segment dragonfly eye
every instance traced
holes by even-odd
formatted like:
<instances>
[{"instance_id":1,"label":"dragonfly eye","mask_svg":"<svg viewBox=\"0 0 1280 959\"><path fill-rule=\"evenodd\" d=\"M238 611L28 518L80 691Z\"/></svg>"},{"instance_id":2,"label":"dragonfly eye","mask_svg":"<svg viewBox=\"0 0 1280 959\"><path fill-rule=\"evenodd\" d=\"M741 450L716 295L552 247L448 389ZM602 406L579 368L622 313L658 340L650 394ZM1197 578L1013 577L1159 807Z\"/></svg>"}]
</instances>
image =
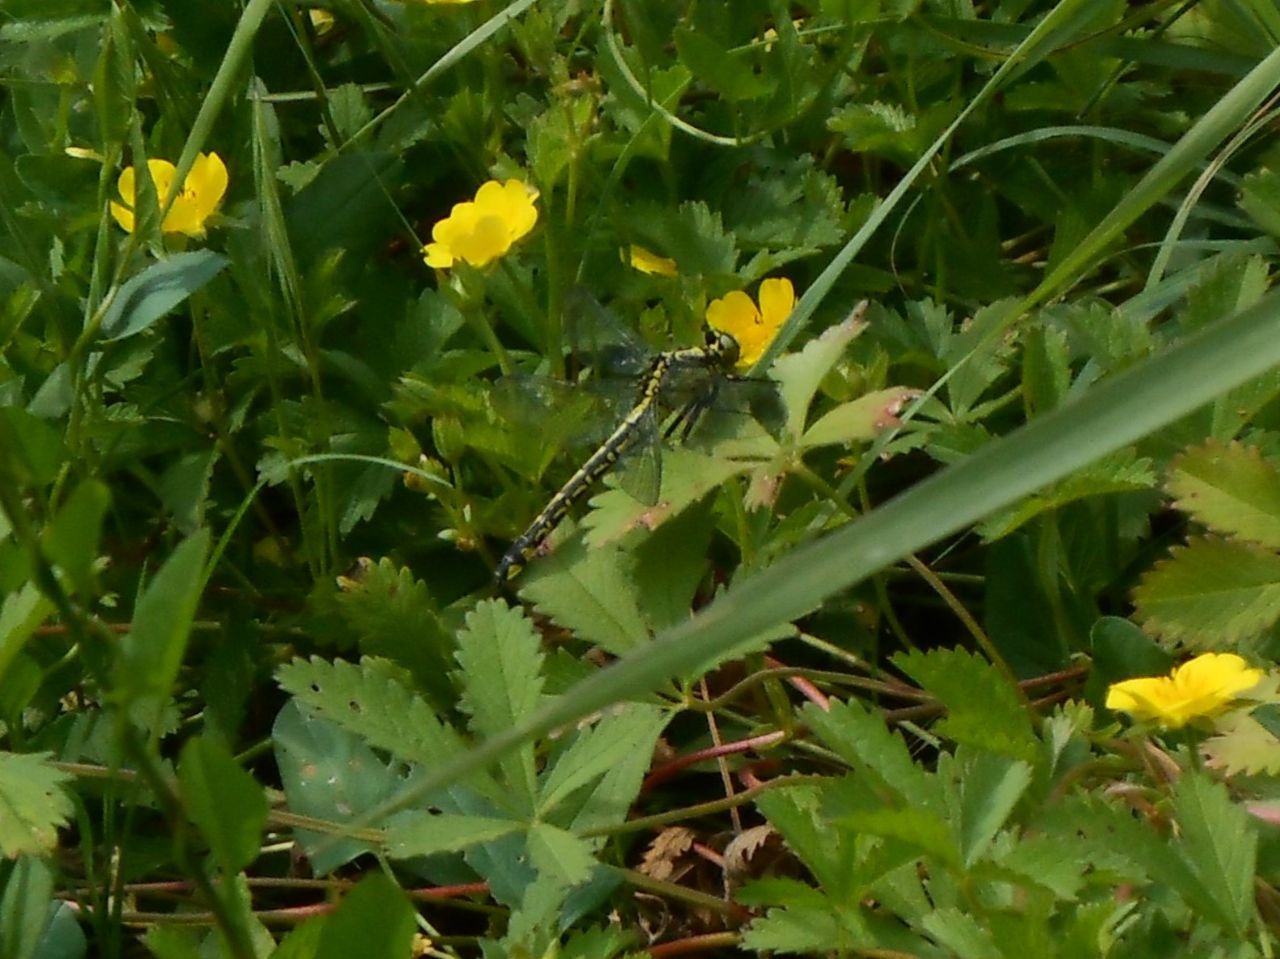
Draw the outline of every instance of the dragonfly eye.
<instances>
[{"instance_id":1,"label":"dragonfly eye","mask_svg":"<svg viewBox=\"0 0 1280 959\"><path fill-rule=\"evenodd\" d=\"M719 353L725 366L731 367L737 364L740 354L740 346L737 340L732 335L725 332L720 332L714 335L715 342L708 344L715 347Z\"/></svg>"}]
</instances>

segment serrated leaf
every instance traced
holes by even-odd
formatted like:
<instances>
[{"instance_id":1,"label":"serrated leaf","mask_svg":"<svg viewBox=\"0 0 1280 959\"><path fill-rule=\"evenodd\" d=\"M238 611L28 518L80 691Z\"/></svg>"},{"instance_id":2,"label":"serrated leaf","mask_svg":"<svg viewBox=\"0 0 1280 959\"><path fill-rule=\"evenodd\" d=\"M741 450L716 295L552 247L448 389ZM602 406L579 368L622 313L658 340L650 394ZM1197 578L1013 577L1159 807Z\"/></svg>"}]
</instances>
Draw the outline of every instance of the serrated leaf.
<instances>
[{"instance_id":1,"label":"serrated leaf","mask_svg":"<svg viewBox=\"0 0 1280 959\"><path fill-rule=\"evenodd\" d=\"M978 529L984 540L994 540L1006 536L1041 514L1090 497L1146 490L1156 485L1156 478L1150 458L1138 458L1132 451L1123 451L1101 459L1055 484L989 517L979 524Z\"/></svg>"},{"instance_id":2,"label":"serrated leaf","mask_svg":"<svg viewBox=\"0 0 1280 959\"><path fill-rule=\"evenodd\" d=\"M521 596L532 602L535 610L587 642L593 643L616 656L648 641L651 634L640 608L634 584L629 574L629 560L619 548L611 547L589 550L580 537L563 544L548 558L539 561L538 568L531 570L520 590Z\"/></svg>"},{"instance_id":3,"label":"serrated leaf","mask_svg":"<svg viewBox=\"0 0 1280 959\"><path fill-rule=\"evenodd\" d=\"M1242 710L1235 715L1218 720L1219 733L1204 741L1201 746L1210 767L1221 770L1229 776L1242 774L1257 775L1280 775L1280 737Z\"/></svg>"},{"instance_id":4,"label":"serrated leaf","mask_svg":"<svg viewBox=\"0 0 1280 959\"><path fill-rule=\"evenodd\" d=\"M57 828L65 824L72 812L72 803L61 787L72 779L70 775L53 767L48 761L51 753L23 754L0 752L0 855L10 858L26 855L45 855L57 846Z\"/></svg>"},{"instance_id":5,"label":"serrated leaf","mask_svg":"<svg viewBox=\"0 0 1280 959\"><path fill-rule=\"evenodd\" d=\"M587 545L594 548L613 543L637 529L652 530L671 519L718 488L731 477L747 470L750 464L719 458L682 447L663 452L661 487L657 503L651 505L640 502L619 487L611 476L606 482L609 488L589 501L592 509L584 521Z\"/></svg>"},{"instance_id":6,"label":"serrated leaf","mask_svg":"<svg viewBox=\"0 0 1280 959\"><path fill-rule=\"evenodd\" d=\"M1031 762L1035 761L1038 748L1027 711L1010 680L992 666L976 656L960 649L948 650L937 649L926 653L915 652L894 656L895 664L919 683L924 689L938 698L947 709L947 715L935 728L940 733L961 743Z\"/></svg>"},{"instance_id":7,"label":"serrated leaf","mask_svg":"<svg viewBox=\"0 0 1280 959\"><path fill-rule=\"evenodd\" d=\"M437 708L446 709L452 706L456 693L448 676L453 650L452 636L443 625L437 604L425 583L415 577L410 569L397 566L391 559L383 558L376 565L362 560L357 574L343 579L343 589L334 599L342 616L356 632L359 649L366 655L383 656L400 663L413 672Z\"/></svg>"},{"instance_id":8,"label":"serrated leaf","mask_svg":"<svg viewBox=\"0 0 1280 959\"><path fill-rule=\"evenodd\" d=\"M1280 473L1256 448L1237 443L1223 444L1211 441L1204 445L1186 450L1171 462L1167 486L1176 507L1188 513L1199 522L1224 535L1234 536L1280 550Z\"/></svg>"},{"instance_id":9,"label":"serrated leaf","mask_svg":"<svg viewBox=\"0 0 1280 959\"><path fill-rule=\"evenodd\" d=\"M903 387L896 387L871 393L836 407L823 415L805 431L798 443L803 449L811 449L829 445L842 445L870 441L886 430L901 425L898 416L904 406L918 391Z\"/></svg>"},{"instance_id":10,"label":"serrated leaf","mask_svg":"<svg viewBox=\"0 0 1280 959\"><path fill-rule=\"evenodd\" d=\"M550 881L570 888L586 881L596 863L591 843L568 832L546 823L536 822L530 829L528 835L528 848L531 861L539 875L539 881Z\"/></svg>"},{"instance_id":11,"label":"serrated leaf","mask_svg":"<svg viewBox=\"0 0 1280 959\"><path fill-rule=\"evenodd\" d=\"M934 941L957 959L1006 959L1005 955L996 945L989 930L980 925L975 917L956 908L951 907L934 911L920 920L920 925Z\"/></svg>"},{"instance_id":12,"label":"serrated leaf","mask_svg":"<svg viewBox=\"0 0 1280 959\"><path fill-rule=\"evenodd\" d=\"M231 262L228 258L208 250L198 250L173 255L148 267L121 286L102 320L100 331L106 341L120 340L144 331L207 283Z\"/></svg>"},{"instance_id":13,"label":"serrated leaf","mask_svg":"<svg viewBox=\"0 0 1280 959\"><path fill-rule=\"evenodd\" d=\"M1074 900L1084 884L1084 872L1090 867L1087 852L1070 838L1059 835L1023 836L1008 849L993 857L993 861L1000 869L1012 874L1024 882L1040 886L1062 900Z\"/></svg>"},{"instance_id":14,"label":"serrated leaf","mask_svg":"<svg viewBox=\"0 0 1280 959\"><path fill-rule=\"evenodd\" d=\"M540 700L543 682L541 672L543 657L539 635L521 609L514 609L497 600L482 601L467 615L465 627L459 635L459 648L455 656L462 669L463 692L458 706L472 718L472 731L485 736L495 736L518 724L535 710Z\"/></svg>"},{"instance_id":15,"label":"serrated leaf","mask_svg":"<svg viewBox=\"0 0 1280 959\"><path fill-rule=\"evenodd\" d=\"M378 668L375 661L367 660L358 665L343 661L329 662L316 657L309 660L295 660L276 671L279 684L317 714L358 735L371 745L401 758L427 766L440 765L465 750L465 745L454 729L440 720L428 704Z\"/></svg>"},{"instance_id":16,"label":"serrated leaf","mask_svg":"<svg viewBox=\"0 0 1280 959\"><path fill-rule=\"evenodd\" d=\"M1280 618L1280 555L1244 542L1202 537L1190 540L1185 546L1172 548L1168 558L1158 563L1143 576L1134 593L1136 616L1144 628L1168 641L1182 643L1193 649L1217 651L1234 646L1263 631Z\"/></svg>"},{"instance_id":17,"label":"serrated leaf","mask_svg":"<svg viewBox=\"0 0 1280 959\"><path fill-rule=\"evenodd\" d=\"M638 764L640 773L649 765L657 739L668 718L666 711L652 705L631 703L621 706L622 712L610 713L593 726L579 731L574 741L543 774L539 789L538 814L545 819L573 793L595 780L622 768ZM621 782L615 781L613 795L599 795L597 790L582 799L591 801L592 825L600 825L599 819L610 806L615 814L624 810L636 796L616 794ZM585 823L575 819L575 829L587 828ZM586 802L579 802L577 816L586 809ZM638 792L639 778L632 775L635 787Z\"/></svg>"},{"instance_id":18,"label":"serrated leaf","mask_svg":"<svg viewBox=\"0 0 1280 959\"><path fill-rule=\"evenodd\" d=\"M405 858L465 850L472 846L490 842L525 830L528 824L517 820L447 813L431 813L424 810L415 810L396 816L388 825L386 831L387 853L393 858Z\"/></svg>"},{"instance_id":19,"label":"serrated leaf","mask_svg":"<svg viewBox=\"0 0 1280 959\"><path fill-rule=\"evenodd\" d=\"M262 788L251 775L239 766L225 746L210 736L196 736L183 746L178 766L178 774L185 809L208 843L214 858L225 874L235 874L250 864L257 857L269 808Z\"/></svg>"},{"instance_id":20,"label":"serrated leaf","mask_svg":"<svg viewBox=\"0 0 1280 959\"><path fill-rule=\"evenodd\" d=\"M894 792L900 801L928 805L938 798L937 784L929 773L915 763L906 744L898 734L888 728L882 718L869 712L856 699L845 702L832 700L827 711L810 704L801 711L813 732L829 748L835 751L859 773L870 772Z\"/></svg>"},{"instance_id":21,"label":"serrated leaf","mask_svg":"<svg viewBox=\"0 0 1280 959\"><path fill-rule=\"evenodd\" d=\"M1252 217L1256 223L1272 235L1280 236L1280 172L1267 168L1262 168L1245 176L1239 202L1242 209Z\"/></svg>"},{"instance_id":22,"label":"serrated leaf","mask_svg":"<svg viewBox=\"0 0 1280 959\"><path fill-rule=\"evenodd\" d=\"M1174 811L1181 830L1180 851L1188 865L1201 881L1205 894L1215 904L1215 919L1239 937L1246 934L1254 914L1253 884L1257 854L1257 835L1245 810L1231 800L1225 786L1197 773L1179 779L1174 791Z\"/></svg>"},{"instance_id":23,"label":"serrated leaf","mask_svg":"<svg viewBox=\"0 0 1280 959\"><path fill-rule=\"evenodd\" d=\"M742 939L742 948L758 953L804 954L850 953L860 946L872 947L876 942L864 928L851 929L854 917L843 923L833 912L833 907L821 909L792 906L768 910L764 917L755 919L744 933Z\"/></svg>"},{"instance_id":24,"label":"serrated leaf","mask_svg":"<svg viewBox=\"0 0 1280 959\"><path fill-rule=\"evenodd\" d=\"M956 763L957 779L956 786L958 805L956 821L964 866L969 868L986 855L998 832L1032 781L1032 769L1029 764L991 753L970 753Z\"/></svg>"},{"instance_id":25,"label":"serrated leaf","mask_svg":"<svg viewBox=\"0 0 1280 959\"><path fill-rule=\"evenodd\" d=\"M793 437L801 435L808 417L809 406L823 379L843 354L849 343L868 326L862 318L866 308L865 302L858 305L844 321L828 328L819 336L811 340L798 352L785 355L777 359L770 368L768 376L779 384L779 396L786 412L785 432Z\"/></svg>"},{"instance_id":26,"label":"serrated leaf","mask_svg":"<svg viewBox=\"0 0 1280 959\"><path fill-rule=\"evenodd\" d=\"M896 840L921 852L935 857L953 868L960 868L961 858L951 826L933 811L921 807L893 808L875 808L869 807L841 813L839 823L862 833Z\"/></svg>"},{"instance_id":27,"label":"serrated leaf","mask_svg":"<svg viewBox=\"0 0 1280 959\"><path fill-rule=\"evenodd\" d=\"M522 609L508 607L505 602L490 600L481 602L467 615L465 627L459 635L456 657L461 667L460 677L462 692L458 707L469 716L472 731L486 738L494 737L517 725L535 710L541 699L543 680L541 673L543 661L540 638ZM526 744L504 755L500 763L506 787L518 797L521 809L531 809L536 795L535 759L532 744Z\"/></svg>"},{"instance_id":28,"label":"serrated leaf","mask_svg":"<svg viewBox=\"0 0 1280 959\"><path fill-rule=\"evenodd\" d=\"M680 59L692 73L727 100L736 101L756 99L768 95L775 85L754 72L749 62L740 54L736 55L719 44L703 30L682 27L676 30L673 36Z\"/></svg>"}]
</instances>

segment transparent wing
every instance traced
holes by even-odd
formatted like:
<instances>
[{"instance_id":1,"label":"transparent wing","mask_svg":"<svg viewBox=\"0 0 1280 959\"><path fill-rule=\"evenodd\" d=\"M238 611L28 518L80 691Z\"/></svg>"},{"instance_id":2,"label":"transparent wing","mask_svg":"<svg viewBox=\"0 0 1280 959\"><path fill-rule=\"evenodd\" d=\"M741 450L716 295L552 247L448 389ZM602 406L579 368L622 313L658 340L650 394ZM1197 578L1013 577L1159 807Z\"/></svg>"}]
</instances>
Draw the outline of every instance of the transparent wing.
<instances>
[{"instance_id":1,"label":"transparent wing","mask_svg":"<svg viewBox=\"0 0 1280 959\"><path fill-rule=\"evenodd\" d=\"M565 341L572 353L585 365L593 368L598 376L617 376L632 378L642 374L651 355L651 351L640 337L600 304L598 300L582 287L576 287L566 295L565 310Z\"/></svg>"},{"instance_id":2,"label":"transparent wing","mask_svg":"<svg viewBox=\"0 0 1280 959\"><path fill-rule=\"evenodd\" d=\"M657 503L661 486L661 436L656 409L651 405L634 427L637 432L631 445L620 459L617 473L618 485L637 501L646 505L653 505Z\"/></svg>"}]
</instances>

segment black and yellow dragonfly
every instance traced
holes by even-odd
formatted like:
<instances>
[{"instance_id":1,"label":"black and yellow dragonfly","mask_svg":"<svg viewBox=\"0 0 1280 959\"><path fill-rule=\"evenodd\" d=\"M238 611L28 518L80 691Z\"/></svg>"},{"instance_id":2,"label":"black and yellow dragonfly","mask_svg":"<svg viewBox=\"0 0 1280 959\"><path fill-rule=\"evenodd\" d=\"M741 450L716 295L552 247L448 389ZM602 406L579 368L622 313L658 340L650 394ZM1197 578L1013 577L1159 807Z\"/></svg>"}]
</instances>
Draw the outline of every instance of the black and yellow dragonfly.
<instances>
[{"instance_id":1,"label":"black and yellow dragonfly","mask_svg":"<svg viewBox=\"0 0 1280 959\"><path fill-rule=\"evenodd\" d=\"M702 346L658 352L650 358L640 378L631 408L621 418L613 430L556 493L520 536L516 538L495 568L494 577L500 585L515 579L538 553L541 546L575 505L635 447L652 442L659 432L660 401L668 382L689 371L702 371L706 374L705 387L696 397L682 405L662 434L669 437L678 431L687 434L717 391L717 382L732 376L739 357L739 344L732 335L707 328ZM658 479L656 453L653 447L643 472L654 499L657 494Z\"/></svg>"}]
</instances>

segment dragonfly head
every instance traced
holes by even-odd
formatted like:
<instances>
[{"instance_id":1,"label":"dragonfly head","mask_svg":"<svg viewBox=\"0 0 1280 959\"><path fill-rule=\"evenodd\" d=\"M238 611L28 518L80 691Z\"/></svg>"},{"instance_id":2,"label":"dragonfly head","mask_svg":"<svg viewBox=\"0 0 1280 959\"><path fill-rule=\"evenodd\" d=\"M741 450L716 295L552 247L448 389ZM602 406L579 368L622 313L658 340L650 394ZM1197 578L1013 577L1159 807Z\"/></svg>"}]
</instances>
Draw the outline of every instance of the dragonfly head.
<instances>
[{"instance_id":1,"label":"dragonfly head","mask_svg":"<svg viewBox=\"0 0 1280 959\"><path fill-rule=\"evenodd\" d=\"M731 369L737 364L740 354L740 347L737 339L729 333L708 328L705 335L707 351L716 357L717 364L727 369Z\"/></svg>"}]
</instances>

